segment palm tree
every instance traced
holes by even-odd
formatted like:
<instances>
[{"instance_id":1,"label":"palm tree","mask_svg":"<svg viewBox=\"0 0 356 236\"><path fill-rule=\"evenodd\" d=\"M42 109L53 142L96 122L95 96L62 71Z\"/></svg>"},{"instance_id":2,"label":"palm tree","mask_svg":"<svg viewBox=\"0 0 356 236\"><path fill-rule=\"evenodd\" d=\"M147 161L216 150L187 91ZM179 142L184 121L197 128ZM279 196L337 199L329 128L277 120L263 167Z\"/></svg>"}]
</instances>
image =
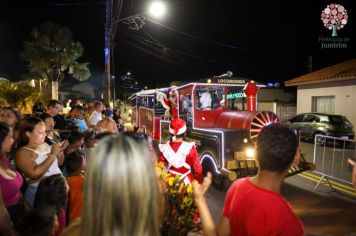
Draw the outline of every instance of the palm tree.
<instances>
[{"instance_id":1,"label":"palm tree","mask_svg":"<svg viewBox=\"0 0 356 236\"><path fill-rule=\"evenodd\" d=\"M29 73L23 76L27 79L45 80L51 83L51 95L53 99L58 99L58 88L65 77L64 74L65 72L80 81L88 79L91 74L88 68L88 63L78 63L77 61L83 54L84 50L80 42L75 42L72 34L69 28L60 25L52 22L47 22L40 25L39 28L34 28L31 32L31 39L24 42L24 50L21 54L21 58L28 63Z\"/></svg>"}]
</instances>

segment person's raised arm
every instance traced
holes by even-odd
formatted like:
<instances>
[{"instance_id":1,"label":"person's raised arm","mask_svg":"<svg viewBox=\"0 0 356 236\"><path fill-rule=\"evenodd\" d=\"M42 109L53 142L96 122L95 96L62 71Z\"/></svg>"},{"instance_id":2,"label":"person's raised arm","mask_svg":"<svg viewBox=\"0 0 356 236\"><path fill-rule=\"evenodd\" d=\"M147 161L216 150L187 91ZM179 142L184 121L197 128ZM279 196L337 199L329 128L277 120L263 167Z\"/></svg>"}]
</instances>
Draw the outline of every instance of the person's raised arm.
<instances>
[{"instance_id":1,"label":"person's raised arm","mask_svg":"<svg viewBox=\"0 0 356 236\"><path fill-rule=\"evenodd\" d=\"M221 216L218 227L216 227L214 221L207 204L206 200L205 195L211 184L212 180L212 176L209 171L207 175L204 179L202 185L200 185L195 181L193 185L194 202L197 207L200 214L201 219L204 233L207 236L230 236L230 231L229 221L225 216Z\"/></svg>"},{"instance_id":2,"label":"person's raised arm","mask_svg":"<svg viewBox=\"0 0 356 236\"><path fill-rule=\"evenodd\" d=\"M209 172L201 185L196 181L193 182L193 190L194 200L196 207L197 207L200 214L201 219L204 233L207 236L218 236L214 221L210 212L206 201L205 194L209 188L209 187L211 183L212 176L210 172Z\"/></svg>"},{"instance_id":3,"label":"person's raised arm","mask_svg":"<svg viewBox=\"0 0 356 236\"><path fill-rule=\"evenodd\" d=\"M348 161L352 167L352 182L355 188L356 188L356 168L355 164L356 165L355 161L353 161L353 160L349 158Z\"/></svg>"}]
</instances>

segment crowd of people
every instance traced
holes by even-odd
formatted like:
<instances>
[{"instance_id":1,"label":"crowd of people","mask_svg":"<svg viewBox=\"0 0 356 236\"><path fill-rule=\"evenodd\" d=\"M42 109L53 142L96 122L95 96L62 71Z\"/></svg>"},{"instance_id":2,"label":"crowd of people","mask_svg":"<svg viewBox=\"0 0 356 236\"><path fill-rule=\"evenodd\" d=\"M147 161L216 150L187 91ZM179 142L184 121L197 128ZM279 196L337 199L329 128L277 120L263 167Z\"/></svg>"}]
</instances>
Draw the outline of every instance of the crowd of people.
<instances>
[{"instance_id":1,"label":"crowd of people","mask_svg":"<svg viewBox=\"0 0 356 236\"><path fill-rule=\"evenodd\" d=\"M259 170L257 176L240 179L234 182L228 191L219 224L215 226L204 196L212 180L209 172L202 182L202 169L194 143L184 141L186 126L185 122L179 118L171 119L169 131L172 137L168 143L159 145L157 153L153 151L148 139L143 135L125 132L116 121L112 120L113 111L104 108L103 103L96 102L87 116L85 109L79 105L73 106L67 116L59 115L63 107L59 101L51 99L46 108L29 116L21 117L16 110L6 106L0 113L0 235L86 235L148 235L161 235L160 228L163 220L162 191L159 184L159 177L155 168L157 162L162 162L168 172L179 177L187 185L192 185L195 203L199 211L202 228L205 235L304 235L304 229L300 220L293 212L290 206L280 193L281 186L290 166L299 162L296 134L282 124L274 124L264 127L256 142L256 154Z\"/></svg>"},{"instance_id":2,"label":"crowd of people","mask_svg":"<svg viewBox=\"0 0 356 236\"><path fill-rule=\"evenodd\" d=\"M63 106L58 100L50 100L45 109L41 103L35 104L32 115L22 115L12 107L4 107L0 109L0 187L1 193L0 222L0 235L61 235L64 228L71 222L82 215L84 178L85 169L89 156L98 140L108 135L117 134L124 129L123 122L120 118L120 112L115 111L116 121L112 120L113 111L99 102L94 103L92 110L73 103L68 114L61 114Z\"/></svg>"}]
</instances>

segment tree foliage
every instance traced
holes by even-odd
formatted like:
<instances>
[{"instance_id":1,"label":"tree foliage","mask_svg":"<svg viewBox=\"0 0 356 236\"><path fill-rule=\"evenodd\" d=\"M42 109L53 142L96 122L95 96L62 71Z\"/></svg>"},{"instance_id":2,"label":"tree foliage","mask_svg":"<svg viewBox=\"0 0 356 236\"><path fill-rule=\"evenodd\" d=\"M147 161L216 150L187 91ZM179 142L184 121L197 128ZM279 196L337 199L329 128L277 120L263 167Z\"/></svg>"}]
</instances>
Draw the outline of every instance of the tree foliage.
<instances>
[{"instance_id":1,"label":"tree foliage","mask_svg":"<svg viewBox=\"0 0 356 236\"><path fill-rule=\"evenodd\" d=\"M83 54L84 50L80 42L75 42L72 34L69 28L60 25L52 22L46 22L35 28L31 31L30 40L24 42L24 50L20 55L22 59L28 63L29 73L23 76L26 79L40 79L52 82L61 82L65 77L65 73L67 73L78 80L82 81L88 79L91 74L88 68L88 63L78 63L77 61Z\"/></svg>"},{"instance_id":2,"label":"tree foliage","mask_svg":"<svg viewBox=\"0 0 356 236\"><path fill-rule=\"evenodd\" d=\"M40 101L46 105L50 99L50 97L43 94L39 92L31 85L29 81L20 81L12 83L8 82L0 82L0 106L8 106L17 103L22 113L31 113L31 109L35 102Z\"/></svg>"}]
</instances>

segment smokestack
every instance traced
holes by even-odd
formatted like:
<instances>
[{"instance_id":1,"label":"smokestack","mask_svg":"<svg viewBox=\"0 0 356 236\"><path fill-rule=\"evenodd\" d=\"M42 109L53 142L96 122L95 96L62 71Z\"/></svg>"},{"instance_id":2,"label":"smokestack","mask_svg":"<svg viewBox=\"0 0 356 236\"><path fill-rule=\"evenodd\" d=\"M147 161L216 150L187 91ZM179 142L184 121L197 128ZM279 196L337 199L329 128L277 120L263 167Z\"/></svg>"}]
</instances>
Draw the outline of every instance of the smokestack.
<instances>
[{"instance_id":1,"label":"smokestack","mask_svg":"<svg viewBox=\"0 0 356 236\"><path fill-rule=\"evenodd\" d=\"M248 82L243 90L247 97L247 110L251 112L253 112L257 110L257 103L256 96L259 89L259 88L254 81L249 81L251 82Z\"/></svg>"}]
</instances>

